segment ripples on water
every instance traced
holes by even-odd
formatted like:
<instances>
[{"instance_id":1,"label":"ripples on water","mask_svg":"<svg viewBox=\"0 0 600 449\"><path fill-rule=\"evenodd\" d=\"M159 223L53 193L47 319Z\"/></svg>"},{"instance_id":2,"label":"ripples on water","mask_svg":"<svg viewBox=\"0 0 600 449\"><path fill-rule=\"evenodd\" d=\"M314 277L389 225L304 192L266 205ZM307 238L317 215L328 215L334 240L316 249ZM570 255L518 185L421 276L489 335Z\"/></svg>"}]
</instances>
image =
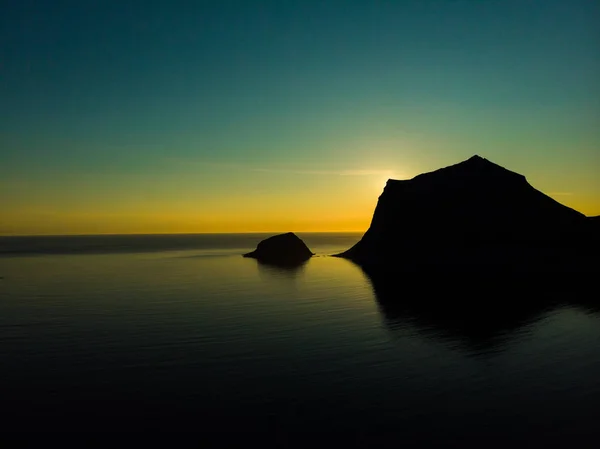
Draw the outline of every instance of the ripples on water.
<instances>
[{"instance_id":1,"label":"ripples on water","mask_svg":"<svg viewBox=\"0 0 600 449\"><path fill-rule=\"evenodd\" d=\"M534 296L519 298L519 286L504 289L512 298L500 302L483 289L468 309L453 306L451 293L433 299L400 276L393 284L369 276L347 260L318 256L294 270L266 266L238 255L257 244L258 235L189 244L151 243L164 249L141 252L97 249L85 251L49 251L47 241L43 255L22 254L0 258L0 347L3 422L10 428L29 430L226 430L229 436L241 431L264 432L275 441L291 443L294 432L323 432L336 435L337 442L394 441L403 446L419 443L480 447L516 443L539 445L584 445L597 435L597 411L600 404L600 328L596 306L580 294L538 291ZM302 236L317 254L333 253L353 245L358 235L312 235ZM539 301L546 295L552 295L554 301Z\"/></svg>"}]
</instances>

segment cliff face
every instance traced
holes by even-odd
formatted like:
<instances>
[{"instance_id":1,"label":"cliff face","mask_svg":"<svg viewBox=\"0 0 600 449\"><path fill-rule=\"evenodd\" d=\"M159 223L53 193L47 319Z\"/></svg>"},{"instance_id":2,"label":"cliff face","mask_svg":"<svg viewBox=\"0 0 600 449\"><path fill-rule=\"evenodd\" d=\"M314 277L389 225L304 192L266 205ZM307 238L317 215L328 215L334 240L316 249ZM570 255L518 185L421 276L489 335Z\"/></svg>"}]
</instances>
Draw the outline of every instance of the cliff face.
<instances>
[{"instance_id":1,"label":"cliff face","mask_svg":"<svg viewBox=\"0 0 600 449\"><path fill-rule=\"evenodd\" d=\"M370 227L359 243L341 255L362 264L399 262L403 260L408 263L429 262L445 264L513 261L517 257L538 257L546 251L552 253L554 248L575 248L567 256L572 259L588 241L589 221L584 215L557 202L531 186L524 177L478 156L474 156L464 162L417 176L410 180L389 180L377 204Z\"/></svg>"}]
</instances>

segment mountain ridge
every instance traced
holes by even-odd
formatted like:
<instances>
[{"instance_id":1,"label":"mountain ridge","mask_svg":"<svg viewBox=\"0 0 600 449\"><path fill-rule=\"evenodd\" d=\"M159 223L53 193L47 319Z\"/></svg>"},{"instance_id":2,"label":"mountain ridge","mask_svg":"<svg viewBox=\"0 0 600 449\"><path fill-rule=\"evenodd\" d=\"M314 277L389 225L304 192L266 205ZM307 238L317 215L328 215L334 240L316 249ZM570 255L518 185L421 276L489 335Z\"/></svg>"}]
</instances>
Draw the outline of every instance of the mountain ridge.
<instances>
[{"instance_id":1,"label":"mountain ridge","mask_svg":"<svg viewBox=\"0 0 600 449\"><path fill-rule=\"evenodd\" d=\"M496 265L515 265L514 260L524 256L535 259L553 256L553 261L560 264L561 255L552 249L571 248L563 256L569 259L577 258L580 252L586 252L584 247L590 240L597 243L598 239L585 215L562 204L530 185L524 175L511 171L476 154L467 160L429 172L420 174L409 180L389 180L378 200L369 229L358 243L348 250L338 255L362 263L377 261L388 264L402 258L448 264L453 259L465 262L472 259Z\"/></svg>"}]
</instances>

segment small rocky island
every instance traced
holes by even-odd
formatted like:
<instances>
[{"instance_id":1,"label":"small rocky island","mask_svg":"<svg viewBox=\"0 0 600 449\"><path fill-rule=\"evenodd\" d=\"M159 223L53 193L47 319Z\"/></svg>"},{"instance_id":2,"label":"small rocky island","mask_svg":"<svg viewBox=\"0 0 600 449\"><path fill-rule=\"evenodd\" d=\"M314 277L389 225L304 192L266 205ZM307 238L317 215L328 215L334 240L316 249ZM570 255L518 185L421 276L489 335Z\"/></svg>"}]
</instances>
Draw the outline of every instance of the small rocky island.
<instances>
[{"instance_id":1,"label":"small rocky island","mask_svg":"<svg viewBox=\"0 0 600 449\"><path fill-rule=\"evenodd\" d=\"M242 256L245 257L254 258L261 262L270 264L289 265L301 264L309 259L314 255L302 240L292 232L288 232L270 237L260 242L255 250Z\"/></svg>"}]
</instances>

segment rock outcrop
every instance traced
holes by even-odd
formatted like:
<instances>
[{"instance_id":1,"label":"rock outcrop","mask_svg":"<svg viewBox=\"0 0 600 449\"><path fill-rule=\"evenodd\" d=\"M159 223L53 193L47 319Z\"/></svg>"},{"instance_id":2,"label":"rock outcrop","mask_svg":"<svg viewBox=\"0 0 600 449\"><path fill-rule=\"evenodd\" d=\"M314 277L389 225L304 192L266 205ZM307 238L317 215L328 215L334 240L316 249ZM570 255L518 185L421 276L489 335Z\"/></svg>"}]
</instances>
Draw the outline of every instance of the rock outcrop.
<instances>
[{"instance_id":1,"label":"rock outcrop","mask_svg":"<svg viewBox=\"0 0 600 449\"><path fill-rule=\"evenodd\" d=\"M270 237L260 242L257 246L256 250L242 256L254 258L261 262L276 265L291 265L300 264L308 260L313 254L303 241L293 233L289 233L281 234Z\"/></svg>"},{"instance_id":2,"label":"rock outcrop","mask_svg":"<svg viewBox=\"0 0 600 449\"><path fill-rule=\"evenodd\" d=\"M363 265L402 265L406 267L481 268L485 269L502 267L519 271L541 268L588 270L599 241L597 233L591 231L590 220L582 214L558 202L532 187L522 175L508 170L479 156L474 156L464 162L417 176L409 180L389 180L378 201L369 230L356 245L340 255Z\"/></svg>"}]
</instances>

